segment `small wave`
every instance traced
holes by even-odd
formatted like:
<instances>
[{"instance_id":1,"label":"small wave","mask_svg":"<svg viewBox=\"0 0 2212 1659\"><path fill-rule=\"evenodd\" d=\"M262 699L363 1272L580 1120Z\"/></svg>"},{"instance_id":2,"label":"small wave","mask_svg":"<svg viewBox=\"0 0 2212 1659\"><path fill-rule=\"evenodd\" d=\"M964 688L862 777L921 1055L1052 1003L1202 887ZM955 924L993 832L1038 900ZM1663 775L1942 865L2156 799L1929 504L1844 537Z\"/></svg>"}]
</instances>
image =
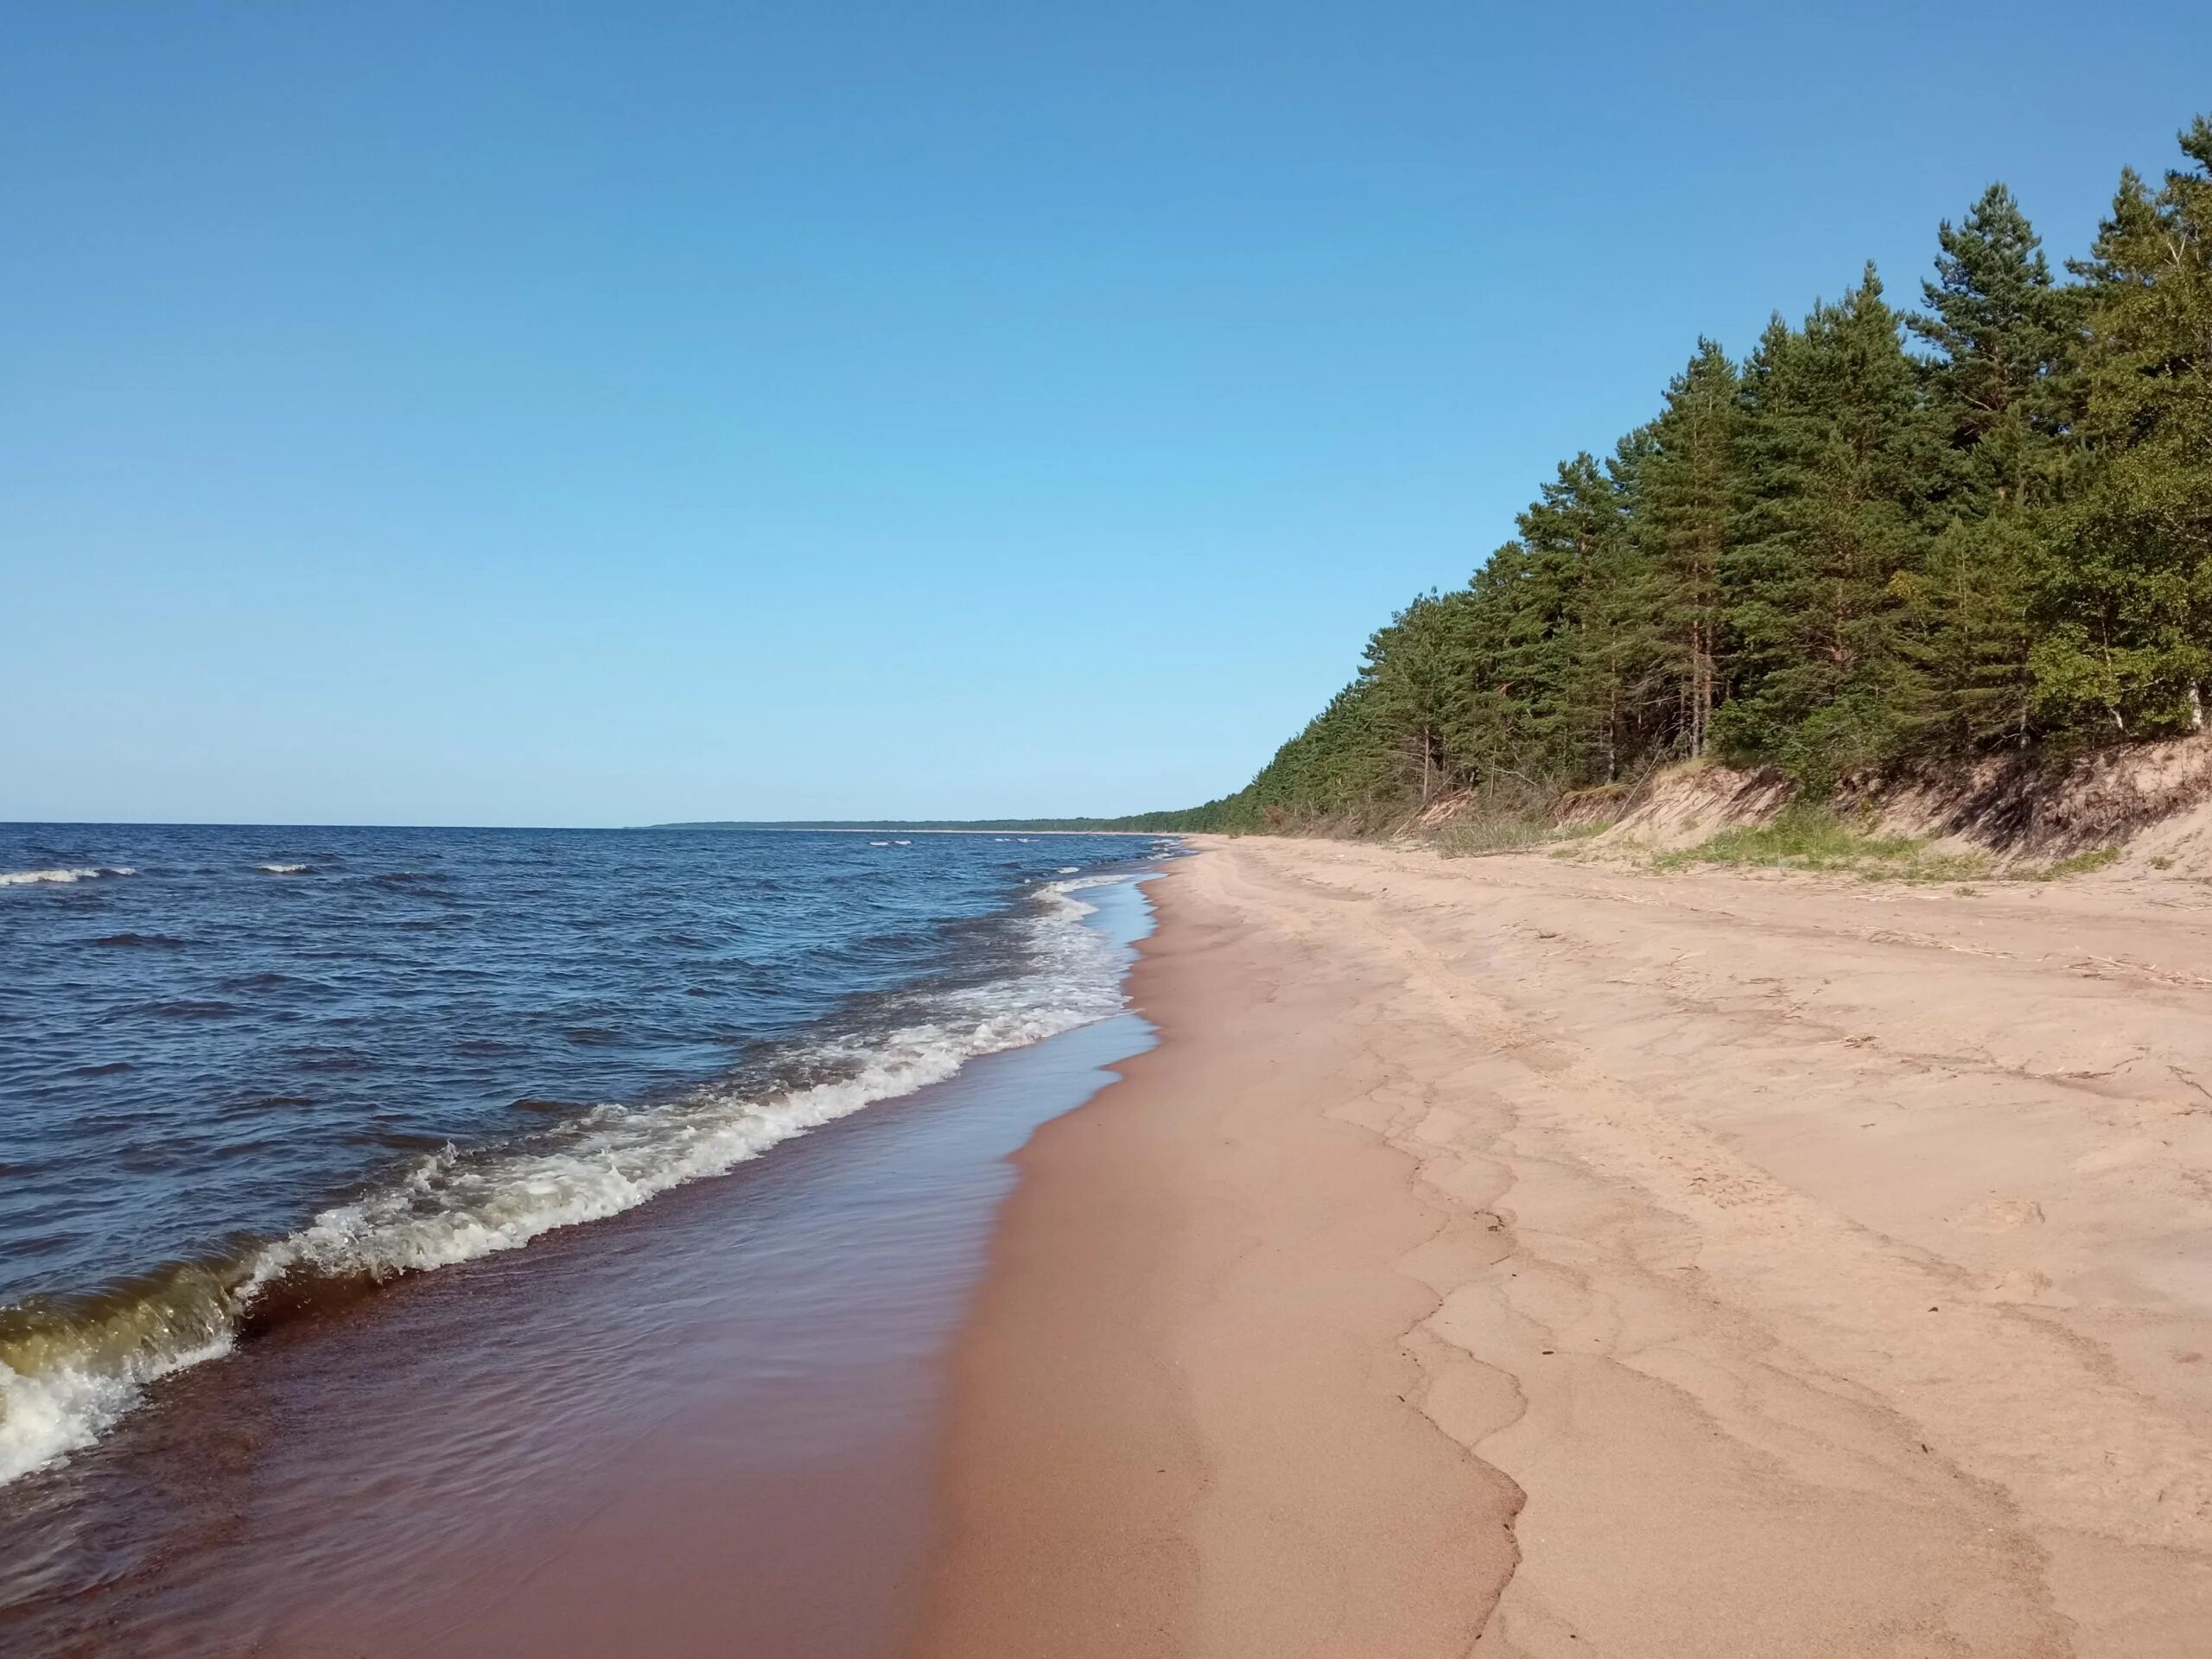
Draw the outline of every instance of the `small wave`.
<instances>
[{"instance_id":1,"label":"small wave","mask_svg":"<svg viewBox=\"0 0 2212 1659\"><path fill-rule=\"evenodd\" d=\"M76 867L0 873L0 887L45 884L73 884L81 880L136 875L136 869L129 868Z\"/></svg>"},{"instance_id":2,"label":"small wave","mask_svg":"<svg viewBox=\"0 0 2212 1659\"><path fill-rule=\"evenodd\" d=\"M226 991L244 992L273 989L292 982L290 976L277 971L264 971L252 974L232 976L220 981L219 988Z\"/></svg>"},{"instance_id":3,"label":"small wave","mask_svg":"<svg viewBox=\"0 0 2212 1659\"><path fill-rule=\"evenodd\" d=\"M92 1445L162 1376L229 1352L238 1340L305 1311L351 1299L386 1281L520 1248L549 1231L613 1216L688 1181L719 1175L781 1143L871 1105L947 1079L973 1058L1026 1046L1115 1014L1123 1005L1117 952L1103 936L1080 924L1095 911L1074 893L1128 878L1096 876L1042 884L1031 893L1026 973L944 995L922 1020L874 1036L835 1038L795 1054L797 1084L772 1091L712 1086L661 1104L575 1106L524 1098L515 1108L563 1119L514 1142L470 1150L422 1147L398 1179L323 1211L298 1231L219 1260L174 1264L149 1277L83 1298L0 1308L0 1484Z\"/></svg>"},{"instance_id":4,"label":"small wave","mask_svg":"<svg viewBox=\"0 0 2212 1659\"><path fill-rule=\"evenodd\" d=\"M185 948L187 941L167 935L127 932L94 938L85 942L99 947L175 949Z\"/></svg>"},{"instance_id":5,"label":"small wave","mask_svg":"<svg viewBox=\"0 0 2212 1659\"><path fill-rule=\"evenodd\" d=\"M242 1263L187 1263L67 1306L23 1306L0 1310L0 1484L41 1467L92 1444L136 1403L146 1385L168 1374L228 1351L233 1342L233 1288L247 1271Z\"/></svg>"},{"instance_id":6,"label":"small wave","mask_svg":"<svg viewBox=\"0 0 2212 1659\"><path fill-rule=\"evenodd\" d=\"M314 867L308 864L264 863L254 867L258 872L270 875L285 876L299 875L314 873Z\"/></svg>"},{"instance_id":7,"label":"small wave","mask_svg":"<svg viewBox=\"0 0 2212 1659\"><path fill-rule=\"evenodd\" d=\"M235 1005L224 1001L207 999L183 999L155 1002L146 1005L148 1012L164 1018L203 1019L229 1018L240 1012Z\"/></svg>"},{"instance_id":8,"label":"small wave","mask_svg":"<svg viewBox=\"0 0 2212 1659\"><path fill-rule=\"evenodd\" d=\"M872 847L882 848L892 844L887 841L871 841L868 844Z\"/></svg>"},{"instance_id":9,"label":"small wave","mask_svg":"<svg viewBox=\"0 0 2212 1659\"><path fill-rule=\"evenodd\" d=\"M367 1056L353 1049L341 1046L308 1044L293 1046L286 1051L287 1057L302 1070L329 1073L346 1073L372 1070L375 1063ZM467 1052L457 1046L457 1052Z\"/></svg>"},{"instance_id":10,"label":"small wave","mask_svg":"<svg viewBox=\"0 0 2212 1659\"><path fill-rule=\"evenodd\" d=\"M1060 867L1057 873L1060 874L1071 874L1078 873L1080 867Z\"/></svg>"}]
</instances>

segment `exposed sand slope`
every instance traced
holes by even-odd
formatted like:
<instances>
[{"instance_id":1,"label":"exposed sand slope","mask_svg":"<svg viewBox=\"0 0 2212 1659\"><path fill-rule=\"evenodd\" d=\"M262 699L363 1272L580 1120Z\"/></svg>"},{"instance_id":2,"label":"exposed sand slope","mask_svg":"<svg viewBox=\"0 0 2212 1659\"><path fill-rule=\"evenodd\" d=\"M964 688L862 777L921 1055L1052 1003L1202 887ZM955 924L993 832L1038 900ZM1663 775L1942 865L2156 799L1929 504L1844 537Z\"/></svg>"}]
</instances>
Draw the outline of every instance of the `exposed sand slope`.
<instances>
[{"instance_id":1,"label":"exposed sand slope","mask_svg":"<svg viewBox=\"0 0 2212 1659\"><path fill-rule=\"evenodd\" d=\"M2160 1656L2212 1654L2212 889L2178 880L1951 891L1710 873L1662 878L1523 855L1446 863L1417 850L1251 840L1217 844L1156 887L1165 925L1136 988L1166 1039L1117 1085L1038 1136L963 1354L929 1652L994 1655Z\"/></svg>"},{"instance_id":2,"label":"exposed sand slope","mask_svg":"<svg viewBox=\"0 0 2212 1659\"><path fill-rule=\"evenodd\" d=\"M2212 875L2212 732L2184 738L2120 746L2067 758L2026 753L1986 756L1971 764L1857 781L1842 788L1829 804L1845 820L1879 834L1927 841L1938 851L1980 854L2012 870L2092 851L2116 855L2123 868L2139 874ZM1793 785L1777 770L1743 771L1700 761L1662 768L1625 792L1587 791L1565 804L1564 819L1586 830L1602 829L1591 849L1669 849L1693 847L1725 829L1768 823L1796 797ZM1465 795L1438 803L1421 815L1416 827L1433 830L1448 823L1475 804Z\"/></svg>"}]
</instances>

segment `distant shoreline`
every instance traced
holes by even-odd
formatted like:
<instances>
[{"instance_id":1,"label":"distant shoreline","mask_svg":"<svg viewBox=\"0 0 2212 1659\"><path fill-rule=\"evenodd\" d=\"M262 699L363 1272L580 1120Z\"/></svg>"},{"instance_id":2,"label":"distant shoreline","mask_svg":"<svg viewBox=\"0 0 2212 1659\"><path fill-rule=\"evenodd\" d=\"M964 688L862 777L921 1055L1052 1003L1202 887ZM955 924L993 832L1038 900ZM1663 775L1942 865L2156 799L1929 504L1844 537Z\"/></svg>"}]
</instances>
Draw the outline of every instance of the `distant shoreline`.
<instances>
[{"instance_id":1,"label":"distant shoreline","mask_svg":"<svg viewBox=\"0 0 2212 1659\"><path fill-rule=\"evenodd\" d=\"M1175 836L1182 832L1151 830L1067 827L1046 828L1020 823L931 823L702 821L644 825L636 828L649 831L712 830L776 831L795 833L970 835L1099 836L1103 836L1152 839Z\"/></svg>"}]
</instances>

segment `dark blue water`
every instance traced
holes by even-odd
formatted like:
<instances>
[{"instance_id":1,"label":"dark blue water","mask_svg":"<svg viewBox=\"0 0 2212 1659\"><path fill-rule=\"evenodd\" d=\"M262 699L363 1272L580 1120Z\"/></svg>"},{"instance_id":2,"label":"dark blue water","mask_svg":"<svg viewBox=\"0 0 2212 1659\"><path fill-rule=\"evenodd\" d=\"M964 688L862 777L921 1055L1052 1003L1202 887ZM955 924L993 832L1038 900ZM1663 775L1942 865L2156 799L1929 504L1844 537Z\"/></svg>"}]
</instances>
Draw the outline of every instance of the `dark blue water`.
<instances>
[{"instance_id":1,"label":"dark blue water","mask_svg":"<svg viewBox=\"0 0 2212 1659\"><path fill-rule=\"evenodd\" d=\"M1151 849L1128 838L784 833L0 826L0 1479L93 1441L153 1377L216 1352L306 1300L525 1244L548 1230L613 1214L868 1104L942 1078L965 1060L1108 1015L1119 1007L1118 968L1078 921L1084 884Z\"/></svg>"}]
</instances>

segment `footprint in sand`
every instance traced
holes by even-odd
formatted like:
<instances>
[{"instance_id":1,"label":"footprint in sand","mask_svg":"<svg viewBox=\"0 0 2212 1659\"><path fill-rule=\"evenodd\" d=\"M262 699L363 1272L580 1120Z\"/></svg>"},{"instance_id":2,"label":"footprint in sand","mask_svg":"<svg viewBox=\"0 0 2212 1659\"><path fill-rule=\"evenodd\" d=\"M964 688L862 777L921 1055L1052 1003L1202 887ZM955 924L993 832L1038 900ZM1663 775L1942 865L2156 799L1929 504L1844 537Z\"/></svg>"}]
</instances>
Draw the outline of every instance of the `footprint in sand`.
<instances>
[{"instance_id":1,"label":"footprint in sand","mask_svg":"<svg viewBox=\"0 0 2212 1659\"><path fill-rule=\"evenodd\" d=\"M2018 1268L1994 1274L1985 1281L1980 1291L1981 1300L1995 1304L2052 1302L2052 1281L2044 1273L2031 1268ZM2063 1305L2071 1306L2071 1299L2055 1299Z\"/></svg>"},{"instance_id":2,"label":"footprint in sand","mask_svg":"<svg viewBox=\"0 0 2212 1659\"><path fill-rule=\"evenodd\" d=\"M1993 1197L1978 1202L1958 1217L1955 1224L1963 1230L1987 1233L1999 1233L2041 1224L2044 1218L2038 1203L2025 1198Z\"/></svg>"}]
</instances>

